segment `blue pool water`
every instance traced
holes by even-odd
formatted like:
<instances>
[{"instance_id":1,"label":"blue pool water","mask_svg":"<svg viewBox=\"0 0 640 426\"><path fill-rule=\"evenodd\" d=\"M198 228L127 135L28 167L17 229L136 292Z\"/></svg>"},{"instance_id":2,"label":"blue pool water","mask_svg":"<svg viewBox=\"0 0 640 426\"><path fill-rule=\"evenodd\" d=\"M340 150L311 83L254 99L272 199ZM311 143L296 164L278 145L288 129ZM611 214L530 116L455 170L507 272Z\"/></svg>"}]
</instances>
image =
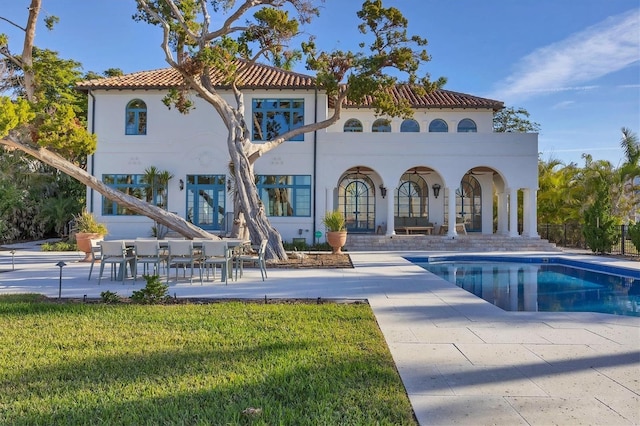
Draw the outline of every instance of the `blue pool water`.
<instances>
[{"instance_id":1,"label":"blue pool water","mask_svg":"<svg viewBox=\"0 0 640 426\"><path fill-rule=\"evenodd\" d=\"M593 312L640 317L640 271L636 271L559 258L538 257L518 258L479 256L432 256L419 258L406 258L412 262L475 295L505 310L516 311Z\"/></svg>"}]
</instances>

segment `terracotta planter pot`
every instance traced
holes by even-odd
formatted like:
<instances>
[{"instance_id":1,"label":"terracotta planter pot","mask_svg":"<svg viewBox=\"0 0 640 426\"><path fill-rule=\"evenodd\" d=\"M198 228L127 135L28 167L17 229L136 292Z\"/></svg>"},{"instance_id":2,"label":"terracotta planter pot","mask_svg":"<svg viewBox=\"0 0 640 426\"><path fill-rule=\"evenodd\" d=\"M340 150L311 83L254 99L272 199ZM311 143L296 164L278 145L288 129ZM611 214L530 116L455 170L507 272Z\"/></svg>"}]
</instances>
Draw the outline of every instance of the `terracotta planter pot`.
<instances>
[{"instance_id":1,"label":"terracotta planter pot","mask_svg":"<svg viewBox=\"0 0 640 426\"><path fill-rule=\"evenodd\" d=\"M330 231L326 233L327 239L328 244L332 247L332 251L334 254L338 254L342 253L341 248L345 245L347 237L347 231Z\"/></svg>"},{"instance_id":2,"label":"terracotta planter pot","mask_svg":"<svg viewBox=\"0 0 640 426\"><path fill-rule=\"evenodd\" d=\"M99 239L104 237L103 235L96 233L76 233L76 237L75 235L78 250L85 253L85 257L81 262L91 262L93 257L91 243L91 239Z\"/></svg>"}]
</instances>

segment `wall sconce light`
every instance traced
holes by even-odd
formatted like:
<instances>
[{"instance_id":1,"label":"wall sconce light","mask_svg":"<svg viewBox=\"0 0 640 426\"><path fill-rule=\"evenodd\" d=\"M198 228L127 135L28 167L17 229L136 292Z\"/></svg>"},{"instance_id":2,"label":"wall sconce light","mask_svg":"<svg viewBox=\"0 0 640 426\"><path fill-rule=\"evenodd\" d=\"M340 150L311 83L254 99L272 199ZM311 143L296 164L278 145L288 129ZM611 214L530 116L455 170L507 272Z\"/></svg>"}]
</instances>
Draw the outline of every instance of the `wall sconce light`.
<instances>
[{"instance_id":1,"label":"wall sconce light","mask_svg":"<svg viewBox=\"0 0 640 426\"><path fill-rule=\"evenodd\" d=\"M441 185L437 183L436 183L432 185L433 192L434 194L434 196L437 200L441 187Z\"/></svg>"},{"instance_id":2,"label":"wall sconce light","mask_svg":"<svg viewBox=\"0 0 640 426\"><path fill-rule=\"evenodd\" d=\"M382 198L385 198L387 194L387 188L381 184L380 185L379 187Z\"/></svg>"},{"instance_id":3,"label":"wall sconce light","mask_svg":"<svg viewBox=\"0 0 640 426\"><path fill-rule=\"evenodd\" d=\"M229 179L227 179L226 185L227 191L231 191L231 180Z\"/></svg>"},{"instance_id":4,"label":"wall sconce light","mask_svg":"<svg viewBox=\"0 0 640 426\"><path fill-rule=\"evenodd\" d=\"M184 190L184 182L181 178L179 181L179 187L180 191Z\"/></svg>"}]
</instances>

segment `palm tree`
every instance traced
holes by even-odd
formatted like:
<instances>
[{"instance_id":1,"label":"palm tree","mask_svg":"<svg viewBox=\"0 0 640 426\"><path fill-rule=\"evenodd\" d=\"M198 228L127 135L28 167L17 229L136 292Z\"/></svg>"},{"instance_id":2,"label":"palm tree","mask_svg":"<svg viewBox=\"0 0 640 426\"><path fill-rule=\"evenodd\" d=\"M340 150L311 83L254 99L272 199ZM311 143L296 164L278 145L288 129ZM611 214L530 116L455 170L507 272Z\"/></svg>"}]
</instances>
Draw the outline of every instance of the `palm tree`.
<instances>
[{"instance_id":1,"label":"palm tree","mask_svg":"<svg viewBox=\"0 0 640 426\"><path fill-rule=\"evenodd\" d=\"M615 183L612 189L612 203L615 214L620 217L626 222L634 221L637 216L640 201L638 193L639 185L638 178L640 175L640 145L637 135L627 128L622 127L622 137L620 144L625 154L625 162L618 168Z\"/></svg>"}]
</instances>

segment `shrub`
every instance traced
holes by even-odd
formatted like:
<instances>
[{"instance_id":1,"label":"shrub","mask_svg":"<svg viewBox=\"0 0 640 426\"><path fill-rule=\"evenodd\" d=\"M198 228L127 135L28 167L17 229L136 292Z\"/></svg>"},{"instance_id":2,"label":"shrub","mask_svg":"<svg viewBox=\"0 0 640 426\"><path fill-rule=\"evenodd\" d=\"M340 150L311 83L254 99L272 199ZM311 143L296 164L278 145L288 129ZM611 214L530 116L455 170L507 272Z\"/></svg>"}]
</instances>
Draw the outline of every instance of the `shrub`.
<instances>
[{"instance_id":1,"label":"shrub","mask_svg":"<svg viewBox=\"0 0 640 426\"><path fill-rule=\"evenodd\" d=\"M109 291L102 291L100 295L103 303L111 304L120 302L121 300L120 296L117 293Z\"/></svg>"},{"instance_id":2,"label":"shrub","mask_svg":"<svg viewBox=\"0 0 640 426\"><path fill-rule=\"evenodd\" d=\"M85 210L80 214L74 217L75 224L75 228L76 232L83 233L94 233L102 235L107 235L108 231L106 225L100 223L95 219L94 215Z\"/></svg>"},{"instance_id":3,"label":"shrub","mask_svg":"<svg viewBox=\"0 0 640 426\"><path fill-rule=\"evenodd\" d=\"M78 251L77 245L75 243L60 241L53 243L43 243L41 246L41 251L49 252L50 251Z\"/></svg>"},{"instance_id":4,"label":"shrub","mask_svg":"<svg viewBox=\"0 0 640 426\"><path fill-rule=\"evenodd\" d=\"M333 232L338 231L342 231L346 229L346 224L344 216L339 210L333 210L335 211L330 211L326 213L322 220L323 224L326 226L327 230Z\"/></svg>"},{"instance_id":5,"label":"shrub","mask_svg":"<svg viewBox=\"0 0 640 426\"><path fill-rule=\"evenodd\" d=\"M146 286L140 290L134 291L131 297L132 301L143 304L152 304L163 303L169 300L171 298L168 294L168 285L163 284L159 275L142 275L146 282Z\"/></svg>"},{"instance_id":6,"label":"shrub","mask_svg":"<svg viewBox=\"0 0 640 426\"><path fill-rule=\"evenodd\" d=\"M628 227L628 234L631 241L636 249L640 252L640 222L632 224L631 223Z\"/></svg>"}]
</instances>

